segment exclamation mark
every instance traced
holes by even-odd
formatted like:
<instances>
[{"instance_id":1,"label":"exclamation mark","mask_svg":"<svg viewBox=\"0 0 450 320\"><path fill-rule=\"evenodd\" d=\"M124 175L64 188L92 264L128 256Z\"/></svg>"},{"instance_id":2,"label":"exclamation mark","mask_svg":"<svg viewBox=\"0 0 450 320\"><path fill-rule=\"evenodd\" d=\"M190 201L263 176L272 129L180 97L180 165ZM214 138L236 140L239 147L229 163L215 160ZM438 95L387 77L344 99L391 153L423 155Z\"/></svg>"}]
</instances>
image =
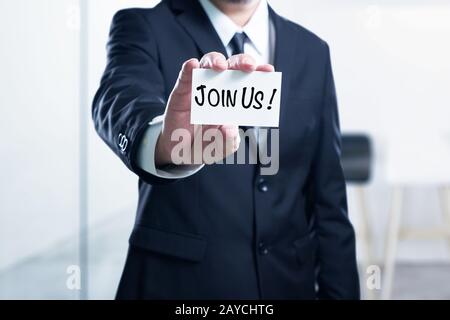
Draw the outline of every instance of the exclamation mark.
<instances>
[{"instance_id":1,"label":"exclamation mark","mask_svg":"<svg viewBox=\"0 0 450 320\"><path fill-rule=\"evenodd\" d=\"M273 91L272 95L270 99L269 106L266 108L269 110L272 108L271 105L273 101L275 94L277 90L278 89L273 89Z\"/></svg>"}]
</instances>

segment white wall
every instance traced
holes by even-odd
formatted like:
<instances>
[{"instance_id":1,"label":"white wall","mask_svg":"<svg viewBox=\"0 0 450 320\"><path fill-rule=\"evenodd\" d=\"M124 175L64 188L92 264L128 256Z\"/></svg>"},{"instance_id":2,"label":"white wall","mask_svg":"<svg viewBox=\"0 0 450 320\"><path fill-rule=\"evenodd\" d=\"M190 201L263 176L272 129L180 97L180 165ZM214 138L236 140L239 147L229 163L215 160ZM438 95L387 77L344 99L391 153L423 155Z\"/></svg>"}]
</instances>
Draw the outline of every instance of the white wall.
<instances>
[{"instance_id":1,"label":"white wall","mask_svg":"<svg viewBox=\"0 0 450 320\"><path fill-rule=\"evenodd\" d=\"M428 152L440 166L433 174L438 176L441 168L443 174L448 164L437 159L442 152L432 147L428 141L433 141L437 137L450 142L450 59L450 2L443 0L422 1L418 0L344 0L340 1L328 0L315 1L301 0L272 1L271 5L282 15L312 30L330 44L340 107L341 125L344 132L358 131L367 132L374 138L376 159L375 178L369 190L369 207L372 212L371 222L376 238L376 247L379 257L384 249L384 236L389 210L389 205L392 183L387 178L387 161L398 156L389 154L387 150L407 147L412 150L410 158L395 159L394 173L401 171L407 176L415 177L422 168L416 165L416 159ZM421 175L407 190L403 225L417 227L442 223L436 189ZM450 258L445 241L406 242L400 246L399 258L410 260L435 259L446 259ZM358 210L354 202L354 195L350 189L350 210L353 220L358 220ZM391 145L400 138L402 145Z\"/></svg>"},{"instance_id":2,"label":"white wall","mask_svg":"<svg viewBox=\"0 0 450 320\"><path fill-rule=\"evenodd\" d=\"M78 227L78 187L77 183L78 171L78 80L78 43L77 32L72 28L70 7L76 2L67 0L18 0L0 2L0 38L1 42L0 59L0 136L3 137L0 152L0 269L47 247L57 241L75 233Z\"/></svg>"},{"instance_id":3,"label":"white wall","mask_svg":"<svg viewBox=\"0 0 450 320\"><path fill-rule=\"evenodd\" d=\"M0 53L0 106L1 110L0 125L1 136L5 137L0 153L2 165L0 169L0 270L28 257L42 252L56 243L77 235L79 219L79 114L80 109L79 94L79 0L18 0L0 2L0 38L2 42ZM99 223L120 212L128 212L130 226L134 218L137 195L137 180L121 163L98 137L89 120L88 143L88 193L89 225ZM89 102L83 111L90 115L90 105L105 64L105 46L112 15L121 8L127 6L151 6L153 1L125 1L97 0L88 2L89 20ZM77 263L78 251L71 252L73 263Z\"/></svg>"}]
</instances>

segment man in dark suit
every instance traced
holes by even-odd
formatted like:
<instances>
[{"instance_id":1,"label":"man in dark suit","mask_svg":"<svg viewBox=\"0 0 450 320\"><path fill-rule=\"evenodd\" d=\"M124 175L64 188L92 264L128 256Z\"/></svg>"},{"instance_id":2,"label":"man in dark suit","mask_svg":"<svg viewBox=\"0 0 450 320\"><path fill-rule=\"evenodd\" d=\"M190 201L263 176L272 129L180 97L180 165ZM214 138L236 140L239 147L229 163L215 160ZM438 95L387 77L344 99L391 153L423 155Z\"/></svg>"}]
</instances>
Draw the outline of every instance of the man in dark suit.
<instances>
[{"instance_id":1,"label":"man in dark suit","mask_svg":"<svg viewBox=\"0 0 450 320\"><path fill-rule=\"evenodd\" d=\"M311 32L277 15L264 0L166 0L151 9L129 9L118 12L113 19L108 46L108 62L93 104L93 119L99 135L139 179L139 198L136 223L130 239L130 248L117 295L121 299L359 299L359 285L356 265L354 231L348 219L345 184L340 163L340 137L337 106L328 45ZM184 128L193 133L195 129L189 122L192 72L193 68L232 69L246 72L278 70L283 73L279 135L279 169L276 175L262 175L259 164L174 165L170 155L175 143L170 136L176 128ZM221 131L225 141L232 142L224 157L238 150L240 138L236 127L223 125L209 128ZM243 141L240 148L249 147Z\"/></svg>"}]
</instances>

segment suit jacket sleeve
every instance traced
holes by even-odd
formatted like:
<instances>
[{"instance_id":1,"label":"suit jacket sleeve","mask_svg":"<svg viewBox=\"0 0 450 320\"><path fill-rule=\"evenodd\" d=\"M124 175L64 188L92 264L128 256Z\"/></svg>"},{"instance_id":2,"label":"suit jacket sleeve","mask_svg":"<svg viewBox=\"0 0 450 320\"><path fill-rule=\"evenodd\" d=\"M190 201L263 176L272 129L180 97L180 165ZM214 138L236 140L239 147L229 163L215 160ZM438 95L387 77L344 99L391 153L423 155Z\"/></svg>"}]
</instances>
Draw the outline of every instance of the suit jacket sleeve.
<instances>
[{"instance_id":1,"label":"suit jacket sleeve","mask_svg":"<svg viewBox=\"0 0 450 320\"><path fill-rule=\"evenodd\" d=\"M151 120L157 116L163 114L166 103L164 83L162 75L158 67L158 54L157 45L152 35L150 25L144 16L134 9L121 10L113 17L107 49L107 65L101 80L100 86L94 98L92 109L92 115L96 131L99 135L131 171L147 182L153 184L164 183L170 180L155 176L141 169L137 163L137 152L140 145L140 141Z\"/></svg>"},{"instance_id":2,"label":"suit jacket sleeve","mask_svg":"<svg viewBox=\"0 0 450 320\"><path fill-rule=\"evenodd\" d=\"M356 264L355 249L355 237L353 228L348 218L347 212L346 189L344 176L340 161L341 146L337 102L328 46L326 44L326 69L323 106L319 128L320 132L319 141L311 174L311 196L312 215L319 244L317 262L318 295L319 299L359 299L359 283Z\"/></svg>"}]
</instances>

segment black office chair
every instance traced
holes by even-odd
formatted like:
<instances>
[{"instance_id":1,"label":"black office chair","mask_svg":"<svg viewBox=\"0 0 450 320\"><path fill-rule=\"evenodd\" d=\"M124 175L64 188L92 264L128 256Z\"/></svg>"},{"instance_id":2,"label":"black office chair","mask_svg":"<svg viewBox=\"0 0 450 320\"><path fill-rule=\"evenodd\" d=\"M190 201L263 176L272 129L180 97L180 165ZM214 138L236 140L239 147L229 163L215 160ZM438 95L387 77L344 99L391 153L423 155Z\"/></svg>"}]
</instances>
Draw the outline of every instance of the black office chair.
<instances>
[{"instance_id":1,"label":"black office chair","mask_svg":"<svg viewBox=\"0 0 450 320\"><path fill-rule=\"evenodd\" d=\"M354 183L365 183L369 182L371 175L372 151L371 140L367 135L361 134L342 134L342 148L341 161L343 168L346 181Z\"/></svg>"},{"instance_id":2,"label":"black office chair","mask_svg":"<svg viewBox=\"0 0 450 320\"><path fill-rule=\"evenodd\" d=\"M372 149L370 137L363 134L342 134L341 162L343 169L346 182L354 185L354 189L357 201L360 208L359 217L359 223L356 228L358 240L362 244L364 252L362 262L362 274L366 274L366 270L373 262L373 248L370 224L370 218L367 204L365 191L364 187L369 183L372 173ZM364 297L371 300L375 299L374 291L367 288L363 292Z\"/></svg>"}]
</instances>

